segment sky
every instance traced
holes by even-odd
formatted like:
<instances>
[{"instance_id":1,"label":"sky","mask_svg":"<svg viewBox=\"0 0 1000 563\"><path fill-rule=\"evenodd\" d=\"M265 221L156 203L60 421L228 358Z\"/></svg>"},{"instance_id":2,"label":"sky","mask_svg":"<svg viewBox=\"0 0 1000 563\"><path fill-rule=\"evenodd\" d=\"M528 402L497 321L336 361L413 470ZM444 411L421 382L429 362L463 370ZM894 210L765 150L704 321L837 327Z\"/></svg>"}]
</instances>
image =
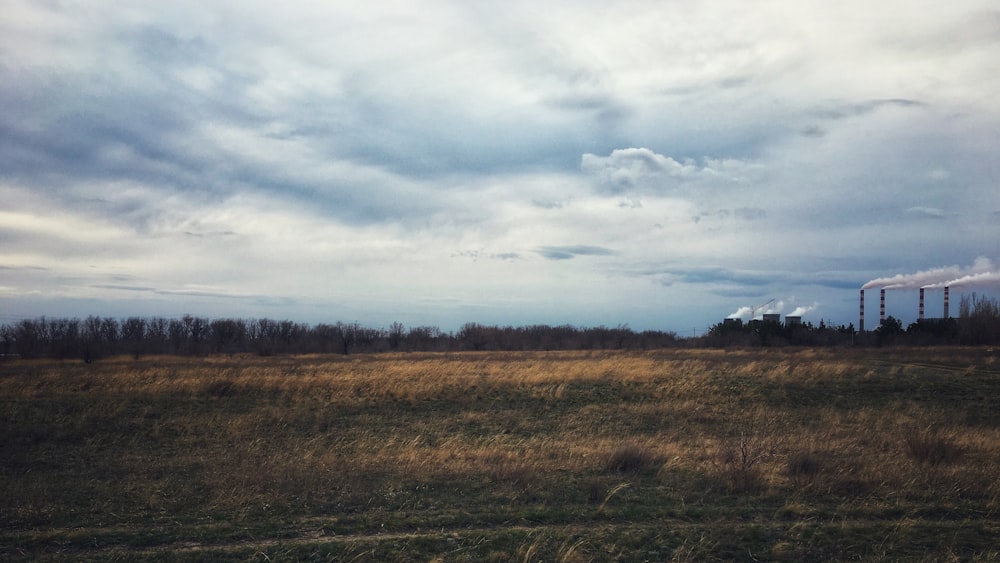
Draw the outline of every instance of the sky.
<instances>
[{"instance_id":1,"label":"sky","mask_svg":"<svg viewBox=\"0 0 1000 563\"><path fill-rule=\"evenodd\" d=\"M989 274L1000 261L1000 74L1000 13L994 1L686 1L338 2L7 0L0 18L0 323L41 316L208 316L437 327L450 332L463 324L615 326L699 334L726 317L766 312L801 313L805 322L858 323L858 290L869 281L941 269L966 275ZM910 286L890 292L890 314L907 321L916 317L916 290ZM976 291L996 291L985 276Z\"/></svg>"}]
</instances>

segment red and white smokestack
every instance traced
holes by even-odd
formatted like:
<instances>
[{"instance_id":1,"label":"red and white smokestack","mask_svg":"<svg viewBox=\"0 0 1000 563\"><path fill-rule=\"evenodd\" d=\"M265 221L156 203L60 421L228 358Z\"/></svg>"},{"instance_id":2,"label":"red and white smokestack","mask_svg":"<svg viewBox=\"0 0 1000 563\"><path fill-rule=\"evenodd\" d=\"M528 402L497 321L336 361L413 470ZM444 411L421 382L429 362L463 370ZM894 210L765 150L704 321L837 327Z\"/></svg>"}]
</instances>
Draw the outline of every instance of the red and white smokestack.
<instances>
[{"instance_id":1,"label":"red and white smokestack","mask_svg":"<svg viewBox=\"0 0 1000 563\"><path fill-rule=\"evenodd\" d=\"M886 319L885 310L885 297L886 291L884 288L880 290L880 325L884 323Z\"/></svg>"},{"instance_id":2,"label":"red and white smokestack","mask_svg":"<svg viewBox=\"0 0 1000 563\"><path fill-rule=\"evenodd\" d=\"M949 318L949 288L947 285L944 289L944 295L943 316L945 319Z\"/></svg>"},{"instance_id":3,"label":"red and white smokestack","mask_svg":"<svg viewBox=\"0 0 1000 563\"><path fill-rule=\"evenodd\" d=\"M925 304L925 290L922 286L919 290L919 299L918 320L924 320Z\"/></svg>"},{"instance_id":4,"label":"red and white smokestack","mask_svg":"<svg viewBox=\"0 0 1000 563\"><path fill-rule=\"evenodd\" d=\"M859 331L862 332L865 330L864 326L864 322L865 318L864 311L865 301L864 296L865 292L863 288L860 291L860 297L859 320Z\"/></svg>"}]
</instances>

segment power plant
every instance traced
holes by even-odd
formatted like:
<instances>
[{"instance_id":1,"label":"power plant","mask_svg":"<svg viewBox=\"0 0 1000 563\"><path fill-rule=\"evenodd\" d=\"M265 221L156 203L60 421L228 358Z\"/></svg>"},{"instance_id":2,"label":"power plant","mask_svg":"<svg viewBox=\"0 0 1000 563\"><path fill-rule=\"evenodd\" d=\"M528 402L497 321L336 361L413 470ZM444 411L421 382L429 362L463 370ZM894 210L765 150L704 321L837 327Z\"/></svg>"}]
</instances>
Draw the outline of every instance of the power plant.
<instances>
[{"instance_id":1,"label":"power plant","mask_svg":"<svg viewBox=\"0 0 1000 563\"><path fill-rule=\"evenodd\" d=\"M859 331L865 331L865 289L860 289L859 314ZM886 287L880 290L879 321L880 326L885 323L886 317ZM928 287L919 287L918 320L925 320L925 291ZM950 286L944 286L943 307L943 319L949 318L949 308Z\"/></svg>"},{"instance_id":2,"label":"power plant","mask_svg":"<svg viewBox=\"0 0 1000 563\"><path fill-rule=\"evenodd\" d=\"M758 310L764 309L776 301L776 299L772 299L760 305L741 307L737 312L722 320L724 325L732 326L741 323L741 316L748 314L750 317L748 323L766 323L780 325L782 324L781 313L777 312L768 312L760 314L758 319ZM785 316L784 326L789 327L802 325L802 314L811 310L813 307L804 307L800 306L789 314ZM775 305L775 309L780 310L783 306L783 302L779 302Z\"/></svg>"},{"instance_id":3,"label":"power plant","mask_svg":"<svg viewBox=\"0 0 1000 563\"><path fill-rule=\"evenodd\" d=\"M950 292L952 288L1000 287L1000 269L990 260L982 257L976 259L972 266L966 267L951 266L930 269L909 274L897 274L890 277L876 278L862 285L859 292L858 311L858 331L866 332L865 304L866 290L879 288L879 327L887 322L887 291L904 290L914 290L918 292L917 321L936 321L950 318ZM749 323L763 322L781 324L781 315L775 311L781 311L784 304L780 301L770 307L776 300L772 299L760 305L740 307L737 311L724 320L724 324L730 325L738 323L749 314ZM943 300L942 315L938 317L932 315L928 318L926 304L927 290L943 289ZM802 323L801 314L815 307L800 307L785 317L784 326L794 326ZM759 315L760 310L768 311Z\"/></svg>"},{"instance_id":4,"label":"power plant","mask_svg":"<svg viewBox=\"0 0 1000 563\"><path fill-rule=\"evenodd\" d=\"M880 302L879 317L880 327L886 320L886 290L919 290L919 299L917 316L918 320L926 320L925 294L927 289L943 289L943 304L942 319L950 319L950 291L952 287L1000 286L1000 271L991 260L981 257L975 260L972 266L964 268L954 266L935 268L908 274L898 274L893 276L874 279L863 285L860 290L859 313L859 331L865 331L865 289L880 288Z\"/></svg>"}]
</instances>

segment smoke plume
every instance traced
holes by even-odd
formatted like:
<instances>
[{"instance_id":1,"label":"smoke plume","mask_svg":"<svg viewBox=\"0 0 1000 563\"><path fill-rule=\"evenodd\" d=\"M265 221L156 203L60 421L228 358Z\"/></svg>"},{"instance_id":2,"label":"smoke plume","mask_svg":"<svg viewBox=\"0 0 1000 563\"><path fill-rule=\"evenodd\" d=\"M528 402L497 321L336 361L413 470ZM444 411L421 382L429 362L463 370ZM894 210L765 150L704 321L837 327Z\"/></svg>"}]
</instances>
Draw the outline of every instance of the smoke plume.
<instances>
[{"instance_id":1,"label":"smoke plume","mask_svg":"<svg viewBox=\"0 0 1000 563\"><path fill-rule=\"evenodd\" d=\"M763 314L780 313L784 306L783 301L776 301L764 307L759 307L755 309L748 306L741 307L726 317L730 319L747 318L749 321L752 314L755 318Z\"/></svg>"},{"instance_id":2,"label":"smoke plume","mask_svg":"<svg viewBox=\"0 0 1000 563\"><path fill-rule=\"evenodd\" d=\"M812 311L817 307L813 306L799 306L787 315L789 316L803 316L807 313Z\"/></svg>"},{"instance_id":3,"label":"smoke plume","mask_svg":"<svg viewBox=\"0 0 1000 563\"><path fill-rule=\"evenodd\" d=\"M975 274L971 274L944 282L922 286L928 289L936 289L946 287L979 286L996 285L1000 285L1000 272L993 271L991 272L984 272Z\"/></svg>"},{"instance_id":4,"label":"smoke plume","mask_svg":"<svg viewBox=\"0 0 1000 563\"><path fill-rule=\"evenodd\" d=\"M995 281L988 276L1000 275L995 269L992 261L984 257L978 257L971 266L965 268L957 266L940 267L908 274L898 274L894 276L874 279L863 285L862 290L877 287L883 289L910 289L942 287L953 284L957 281L973 277L977 281L973 283L985 284Z\"/></svg>"}]
</instances>

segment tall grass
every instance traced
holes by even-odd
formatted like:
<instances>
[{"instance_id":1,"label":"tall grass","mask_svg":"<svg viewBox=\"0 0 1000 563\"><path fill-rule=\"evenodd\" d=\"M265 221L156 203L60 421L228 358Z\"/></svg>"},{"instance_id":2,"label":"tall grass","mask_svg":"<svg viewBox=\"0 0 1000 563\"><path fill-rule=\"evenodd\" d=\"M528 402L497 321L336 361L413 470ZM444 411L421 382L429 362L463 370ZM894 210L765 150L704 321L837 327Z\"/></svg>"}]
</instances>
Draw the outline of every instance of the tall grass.
<instances>
[{"instance_id":1,"label":"tall grass","mask_svg":"<svg viewBox=\"0 0 1000 563\"><path fill-rule=\"evenodd\" d=\"M602 559L608 548L625 560L630 546L693 559L730 558L741 541L766 557L851 557L840 540L881 537L903 520L930 526L963 520L975 529L995 529L1000 502L1000 378L994 359L980 349L897 351L802 350L400 354L361 356L112 358L93 364L37 360L0 364L3 437L0 488L1 554L67 552L102 558L110 547L174 546L185 540L224 545L254 537L296 537L312 525L342 536L398 531L492 529L486 541L465 551L470 559L539 557L570 560ZM516 527L579 526L591 531L581 537L538 534L529 542ZM985 552L988 542L943 545L968 557ZM674 521L682 532L648 537L645 529ZM749 517L768 529L757 537L745 527ZM821 523L848 522L870 526L869 532ZM71 529L88 530L97 546L77 539ZM448 547L430 540L424 558ZM812 523L792 526L802 516Z\"/></svg>"}]
</instances>

